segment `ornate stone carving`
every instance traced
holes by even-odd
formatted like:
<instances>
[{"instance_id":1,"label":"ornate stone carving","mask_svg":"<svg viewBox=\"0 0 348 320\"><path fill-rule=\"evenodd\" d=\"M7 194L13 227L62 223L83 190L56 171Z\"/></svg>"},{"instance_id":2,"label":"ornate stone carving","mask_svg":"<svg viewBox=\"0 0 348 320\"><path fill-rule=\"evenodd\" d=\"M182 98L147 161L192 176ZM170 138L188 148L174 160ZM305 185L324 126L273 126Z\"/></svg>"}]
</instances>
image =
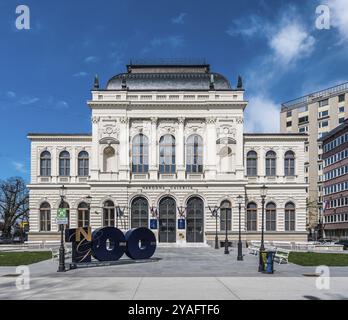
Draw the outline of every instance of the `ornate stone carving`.
<instances>
[{"instance_id":1,"label":"ornate stone carving","mask_svg":"<svg viewBox=\"0 0 348 320\"><path fill-rule=\"evenodd\" d=\"M215 124L217 119L216 117L207 117L206 119L206 123L209 124Z\"/></svg>"},{"instance_id":2,"label":"ornate stone carving","mask_svg":"<svg viewBox=\"0 0 348 320\"><path fill-rule=\"evenodd\" d=\"M243 122L243 117L236 117L236 121L238 124L242 124L244 121Z\"/></svg>"},{"instance_id":3,"label":"ornate stone carving","mask_svg":"<svg viewBox=\"0 0 348 320\"><path fill-rule=\"evenodd\" d=\"M178 120L179 125L180 124L184 124L185 122L185 117L179 117Z\"/></svg>"},{"instance_id":4,"label":"ornate stone carving","mask_svg":"<svg viewBox=\"0 0 348 320\"><path fill-rule=\"evenodd\" d=\"M127 117L122 117L118 120L120 120L120 123L125 124L127 124L129 122L129 118Z\"/></svg>"},{"instance_id":5,"label":"ornate stone carving","mask_svg":"<svg viewBox=\"0 0 348 320\"><path fill-rule=\"evenodd\" d=\"M93 116L92 119L92 123L95 124L99 123L100 119L100 117L98 116Z\"/></svg>"},{"instance_id":6,"label":"ornate stone carving","mask_svg":"<svg viewBox=\"0 0 348 320\"><path fill-rule=\"evenodd\" d=\"M151 117L150 120L151 120L151 124L157 124L158 118L156 117Z\"/></svg>"}]
</instances>

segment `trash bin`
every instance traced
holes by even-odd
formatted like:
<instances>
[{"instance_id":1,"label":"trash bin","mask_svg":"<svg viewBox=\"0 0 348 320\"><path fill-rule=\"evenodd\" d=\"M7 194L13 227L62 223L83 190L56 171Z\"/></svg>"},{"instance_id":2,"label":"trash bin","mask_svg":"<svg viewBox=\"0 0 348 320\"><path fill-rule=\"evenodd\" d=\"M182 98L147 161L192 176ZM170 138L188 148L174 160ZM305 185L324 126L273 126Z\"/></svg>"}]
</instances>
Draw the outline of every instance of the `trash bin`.
<instances>
[{"instance_id":1,"label":"trash bin","mask_svg":"<svg viewBox=\"0 0 348 320\"><path fill-rule=\"evenodd\" d=\"M275 252L273 251L269 251L267 252L266 253L266 261L265 265L264 272L268 274L273 274L274 272L274 260Z\"/></svg>"},{"instance_id":2,"label":"trash bin","mask_svg":"<svg viewBox=\"0 0 348 320\"><path fill-rule=\"evenodd\" d=\"M259 254L259 270L257 271L261 272L264 272L266 270L267 260L267 254L268 252L264 250L265 251L260 251Z\"/></svg>"}]
</instances>

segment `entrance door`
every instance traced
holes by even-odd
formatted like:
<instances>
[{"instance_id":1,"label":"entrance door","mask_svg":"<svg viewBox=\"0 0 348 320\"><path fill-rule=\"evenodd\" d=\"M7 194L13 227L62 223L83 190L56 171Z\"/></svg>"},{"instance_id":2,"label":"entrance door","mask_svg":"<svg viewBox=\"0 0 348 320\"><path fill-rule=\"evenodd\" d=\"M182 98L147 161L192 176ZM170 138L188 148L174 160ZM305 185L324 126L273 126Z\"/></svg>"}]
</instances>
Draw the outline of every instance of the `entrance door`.
<instances>
[{"instance_id":1,"label":"entrance door","mask_svg":"<svg viewBox=\"0 0 348 320\"><path fill-rule=\"evenodd\" d=\"M186 231L186 242L203 242L204 238L204 205L202 200L198 197L194 197L189 199L187 203L187 211L186 224L187 222Z\"/></svg>"},{"instance_id":2,"label":"entrance door","mask_svg":"<svg viewBox=\"0 0 348 320\"><path fill-rule=\"evenodd\" d=\"M161 200L159 204L159 242L176 242L176 203L174 199L169 197L166 197Z\"/></svg>"}]
</instances>

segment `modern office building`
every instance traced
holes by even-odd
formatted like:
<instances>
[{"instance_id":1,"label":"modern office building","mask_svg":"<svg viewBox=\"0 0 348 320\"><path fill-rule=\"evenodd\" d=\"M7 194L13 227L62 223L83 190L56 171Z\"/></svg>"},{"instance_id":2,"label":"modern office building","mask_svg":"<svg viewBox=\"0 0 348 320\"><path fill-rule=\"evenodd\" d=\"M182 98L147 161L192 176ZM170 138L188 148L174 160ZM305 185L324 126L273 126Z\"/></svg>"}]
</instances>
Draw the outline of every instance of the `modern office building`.
<instances>
[{"instance_id":1,"label":"modern office building","mask_svg":"<svg viewBox=\"0 0 348 320\"><path fill-rule=\"evenodd\" d=\"M134 227L143 226L152 228L159 242L184 245L203 244L213 241L217 222L219 240L224 240L226 228L230 240L236 240L241 222L243 240L260 239L261 225L261 186L266 185L268 191L265 201L265 240L303 241L307 239L306 224L306 185L304 171L306 133L268 134L244 133L244 110L247 105L241 79L234 89L226 77L210 70L208 63L133 62L127 66L127 71L110 78L105 87L101 88L96 77L89 105L91 112L92 134L64 134L32 133L27 136L31 141L30 223L30 240L52 240L60 237L55 219L60 200L59 192L63 184L67 189L64 205L69 211L69 226L73 228L90 225L92 229L110 225L126 230ZM237 200L240 195L243 199L240 222ZM219 208L217 220L212 214L212 208Z\"/></svg>"},{"instance_id":2,"label":"modern office building","mask_svg":"<svg viewBox=\"0 0 348 320\"><path fill-rule=\"evenodd\" d=\"M307 220L309 230L314 231L318 224L322 211L322 182L323 172L322 149L321 144L318 140L344 121L348 114L348 83L344 83L339 85L298 98L282 104L280 115L280 129L282 133L308 133L308 141L305 147L307 155L308 161L305 165L306 180L309 185L308 189Z\"/></svg>"},{"instance_id":3,"label":"modern office building","mask_svg":"<svg viewBox=\"0 0 348 320\"><path fill-rule=\"evenodd\" d=\"M323 224L324 236L328 238L337 239L348 239L348 120L345 120L343 123L331 131L324 137L320 139L323 147L323 201L324 205L323 216L322 220Z\"/></svg>"}]
</instances>

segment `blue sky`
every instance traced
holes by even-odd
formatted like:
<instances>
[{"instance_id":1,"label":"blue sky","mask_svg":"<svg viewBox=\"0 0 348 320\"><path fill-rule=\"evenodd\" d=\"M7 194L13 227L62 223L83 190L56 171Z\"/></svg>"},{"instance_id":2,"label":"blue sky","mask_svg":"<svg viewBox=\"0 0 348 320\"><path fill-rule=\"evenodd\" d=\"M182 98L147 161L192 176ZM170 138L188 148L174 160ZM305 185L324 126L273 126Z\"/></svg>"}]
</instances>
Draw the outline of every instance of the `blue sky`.
<instances>
[{"instance_id":1,"label":"blue sky","mask_svg":"<svg viewBox=\"0 0 348 320\"><path fill-rule=\"evenodd\" d=\"M281 103L313 91L325 88L348 80L348 2L344 0L323 0L293 1L271 0L247 1L227 0L223 1L165 0L130 1L106 0L92 1L86 0L62 1L42 0L18 2L10 0L3 0L0 4L0 37L1 41L0 60L0 180L17 174L28 180L30 164L30 146L26 136L28 132L90 132L90 112L86 102L90 97L94 74L99 74L102 87L110 77L125 70L125 64L132 58L204 57L211 64L212 70L223 73L235 86L239 73L243 78L248 104L245 123L246 131L265 132L277 132L279 123L279 109ZM17 30L15 26L16 8L20 3L30 7L30 30ZM318 4L327 4L330 9L330 30L318 30L314 22L318 16L315 11Z\"/></svg>"}]
</instances>

